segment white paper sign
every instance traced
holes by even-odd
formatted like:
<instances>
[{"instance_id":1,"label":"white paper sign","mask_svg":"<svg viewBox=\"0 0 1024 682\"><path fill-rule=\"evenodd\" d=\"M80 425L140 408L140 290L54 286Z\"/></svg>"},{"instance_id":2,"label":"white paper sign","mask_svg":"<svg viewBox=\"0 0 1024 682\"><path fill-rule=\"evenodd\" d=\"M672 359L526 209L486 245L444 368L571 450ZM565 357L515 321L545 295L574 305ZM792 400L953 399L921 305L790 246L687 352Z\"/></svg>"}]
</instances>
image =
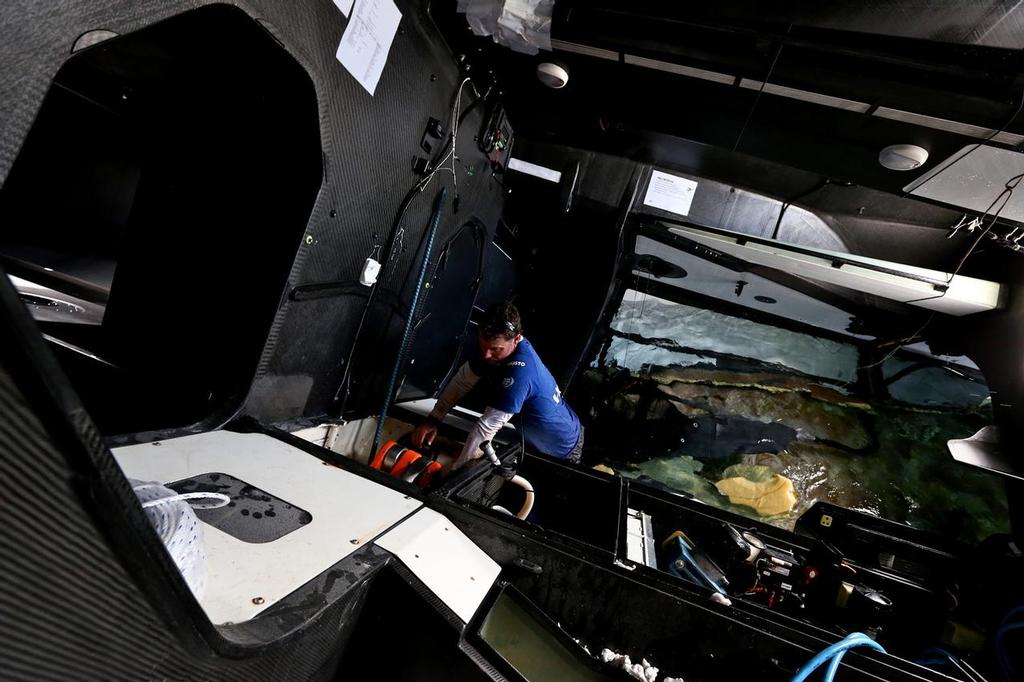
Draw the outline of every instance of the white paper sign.
<instances>
[{"instance_id":1,"label":"white paper sign","mask_svg":"<svg viewBox=\"0 0 1024 682\"><path fill-rule=\"evenodd\" d=\"M687 215L689 211L698 183L688 179L668 174L654 170L644 200L645 205L681 215Z\"/></svg>"},{"instance_id":2,"label":"white paper sign","mask_svg":"<svg viewBox=\"0 0 1024 682\"><path fill-rule=\"evenodd\" d=\"M388 53L401 19L401 14L392 0L359 0L349 22L335 56L341 63L372 96L374 93L387 60Z\"/></svg>"},{"instance_id":3,"label":"white paper sign","mask_svg":"<svg viewBox=\"0 0 1024 682\"><path fill-rule=\"evenodd\" d=\"M344 16L348 17L351 11L353 4L354 0L334 0L334 3L343 14Z\"/></svg>"},{"instance_id":4,"label":"white paper sign","mask_svg":"<svg viewBox=\"0 0 1024 682\"><path fill-rule=\"evenodd\" d=\"M560 182L561 176L560 172L541 166L514 158L510 158L507 167L512 170L518 171L527 174L556 183Z\"/></svg>"}]
</instances>

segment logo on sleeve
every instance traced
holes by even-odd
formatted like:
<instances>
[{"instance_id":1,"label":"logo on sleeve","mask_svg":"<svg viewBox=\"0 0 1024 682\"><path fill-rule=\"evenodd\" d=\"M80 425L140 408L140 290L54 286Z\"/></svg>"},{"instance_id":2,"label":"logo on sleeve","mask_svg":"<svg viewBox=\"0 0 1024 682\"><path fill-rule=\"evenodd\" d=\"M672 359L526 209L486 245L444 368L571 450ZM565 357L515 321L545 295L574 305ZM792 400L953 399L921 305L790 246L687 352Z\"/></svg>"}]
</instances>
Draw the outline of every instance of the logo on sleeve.
<instances>
[{"instance_id":1,"label":"logo on sleeve","mask_svg":"<svg viewBox=\"0 0 1024 682\"><path fill-rule=\"evenodd\" d=\"M513 361L508 364L511 366L526 367L526 362L522 361Z\"/></svg>"},{"instance_id":2,"label":"logo on sleeve","mask_svg":"<svg viewBox=\"0 0 1024 682\"><path fill-rule=\"evenodd\" d=\"M512 377L506 377L505 379L504 377L502 384L504 388L508 388L512 386L514 383L514 378Z\"/></svg>"}]
</instances>

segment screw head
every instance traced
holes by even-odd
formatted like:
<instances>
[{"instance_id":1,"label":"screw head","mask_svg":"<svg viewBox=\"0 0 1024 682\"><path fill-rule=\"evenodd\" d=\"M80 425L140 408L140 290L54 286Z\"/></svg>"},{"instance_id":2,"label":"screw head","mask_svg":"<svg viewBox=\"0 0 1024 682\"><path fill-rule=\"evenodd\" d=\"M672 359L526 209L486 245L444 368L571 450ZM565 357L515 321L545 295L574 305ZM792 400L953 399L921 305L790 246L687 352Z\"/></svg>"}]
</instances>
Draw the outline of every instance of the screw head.
<instances>
[{"instance_id":1,"label":"screw head","mask_svg":"<svg viewBox=\"0 0 1024 682\"><path fill-rule=\"evenodd\" d=\"M312 244L314 240L312 235L306 235L305 239L305 243L308 245Z\"/></svg>"},{"instance_id":2,"label":"screw head","mask_svg":"<svg viewBox=\"0 0 1024 682\"><path fill-rule=\"evenodd\" d=\"M261 605L265 602L264 598L260 597L255 597L252 599L252 603L256 605Z\"/></svg>"}]
</instances>

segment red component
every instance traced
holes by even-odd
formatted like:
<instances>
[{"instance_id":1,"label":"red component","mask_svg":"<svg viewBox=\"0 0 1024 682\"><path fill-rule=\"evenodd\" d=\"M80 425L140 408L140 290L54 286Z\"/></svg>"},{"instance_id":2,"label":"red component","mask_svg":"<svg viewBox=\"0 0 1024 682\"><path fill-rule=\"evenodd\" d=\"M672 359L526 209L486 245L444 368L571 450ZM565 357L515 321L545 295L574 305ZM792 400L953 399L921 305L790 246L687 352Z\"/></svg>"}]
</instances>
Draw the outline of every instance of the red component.
<instances>
[{"instance_id":1,"label":"red component","mask_svg":"<svg viewBox=\"0 0 1024 682\"><path fill-rule=\"evenodd\" d=\"M409 465L423 456L418 453L407 448L399 457L392 468L390 474L393 477L397 478L401 477Z\"/></svg>"},{"instance_id":2,"label":"red component","mask_svg":"<svg viewBox=\"0 0 1024 682\"><path fill-rule=\"evenodd\" d=\"M422 488L427 488L436 474L441 471L442 467L438 462L434 461L427 465L427 468L416 478L415 483Z\"/></svg>"},{"instance_id":3,"label":"red component","mask_svg":"<svg viewBox=\"0 0 1024 682\"><path fill-rule=\"evenodd\" d=\"M391 448L401 448L395 441L387 441L380 449L370 464L371 468L378 470L382 470L383 461L386 455Z\"/></svg>"},{"instance_id":4,"label":"red component","mask_svg":"<svg viewBox=\"0 0 1024 682\"><path fill-rule=\"evenodd\" d=\"M398 445L395 441L388 441L380 449L371 462L371 468L381 471L399 479L410 465L424 456L419 453ZM415 479L414 483L422 488L426 488L442 468L441 464L432 460Z\"/></svg>"}]
</instances>

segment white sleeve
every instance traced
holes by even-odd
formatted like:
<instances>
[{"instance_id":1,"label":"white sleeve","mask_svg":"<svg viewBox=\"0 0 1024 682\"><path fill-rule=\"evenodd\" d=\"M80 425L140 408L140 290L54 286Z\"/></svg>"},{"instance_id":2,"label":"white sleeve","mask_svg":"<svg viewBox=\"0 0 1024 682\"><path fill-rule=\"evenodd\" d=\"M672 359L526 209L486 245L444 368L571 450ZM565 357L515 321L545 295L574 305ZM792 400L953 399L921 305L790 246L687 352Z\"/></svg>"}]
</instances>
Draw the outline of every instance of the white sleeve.
<instances>
[{"instance_id":1,"label":"white sleeve","mask_svg":"<svg viewBox=\"0 0 1024 682\"><path fill-rule=\"evenodd\" d=\"M512 413L504 412L488 407L481 416L469 433L463 449L460 455L451 468L456 470L464 466L469 462L481 458L480 444L493 438L504 425L514 416Z\"/></svg>"},{"instance_id":2,"label":"white sleeve","mask_svg":"<svg viewBox=\"0 0 1024 682\"><path fill-rule=\"evenodd\" d=\"M450 409L474 387L481 377L473 372L468 362L465 362L443 389L429 417L437 422L441 422Z\"/></svg>"}]
</instances>

